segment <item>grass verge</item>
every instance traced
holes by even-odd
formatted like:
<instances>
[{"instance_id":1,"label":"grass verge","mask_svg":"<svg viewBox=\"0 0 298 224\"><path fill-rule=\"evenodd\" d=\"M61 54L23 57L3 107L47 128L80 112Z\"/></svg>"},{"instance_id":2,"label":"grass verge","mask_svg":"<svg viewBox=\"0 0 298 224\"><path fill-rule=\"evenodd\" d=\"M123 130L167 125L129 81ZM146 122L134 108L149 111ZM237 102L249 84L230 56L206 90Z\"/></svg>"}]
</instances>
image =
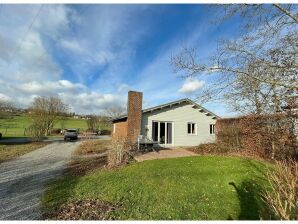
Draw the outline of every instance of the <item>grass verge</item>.
<instances>
[{"instance_id":1,"label":"grass verge","mask_svg":"<svg viewBox=\"0 0 298 224\"><path fill-rule=\"evenodd\" d=\"M32 151L42 147L48 144L47 142L34 142L32 143L21 144L11 145L12 144L7 145L3 144L4 145L0 145L0 163L4 162L25 154Z\"/></svg>"},{"instance_id":2,"label":"grass verge","mask_svg":"<svg viewBox=\"0 0 298 224\"><path fill-rule=\"evenodd\" d=\"M135 163L121 169L109 170L104 169L82 176L76 176L69 174L62 179L54 182L50 185L42 200L44 211L49 214L53 214L64 206L75 201L86 200L100 200L119 205L116 210L109 213L109 217L104 219L137 220L225 220L229 219L244 220L256 220L264 217L262 212L267 209L261 199L260 193L268 186L265 176L268 168L268 164L253 160L234 157L206 156L190 157L147 161L139 163ZM83 217L88 220L93 217Z\"/></svg>"}]
</instances>

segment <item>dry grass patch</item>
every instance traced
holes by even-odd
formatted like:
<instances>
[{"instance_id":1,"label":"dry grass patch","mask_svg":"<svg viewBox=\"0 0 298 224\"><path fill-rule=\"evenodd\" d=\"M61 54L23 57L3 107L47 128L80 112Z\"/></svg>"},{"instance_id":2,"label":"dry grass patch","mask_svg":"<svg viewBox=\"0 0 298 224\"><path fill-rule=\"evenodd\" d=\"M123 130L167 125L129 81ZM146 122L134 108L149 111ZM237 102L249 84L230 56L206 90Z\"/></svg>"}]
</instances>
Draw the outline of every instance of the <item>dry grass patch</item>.
<instances>
[{"instance_id":1,"label":"dry grass patch","mask_svg":"<svg viewBox=\"0 0 298 224\"><path fill-rule=\"evenodd\" d=\"M71 161L68 165L67 174L69 174L75 176L83 176L94 171L99 169L100 168L104 168L107 164L107 157L105 154L101 154L108 151L111 149L111 140L100 140L88 139L84 141L83 141L77 149Z\"/></svg>"},{"instance_id":2,"label":"dry grass patch","mask_svg":"<svg viewBox=\"0 0 298 224\"><path fill-rule=\"evenodd\" d=\"M46 219L59 220L112 220L113 218L112 213L116 210L117 206L116 206L111 203L97 199L85 199L83 200L73 201L62 207L56 211L52 213L47 214L43 214Z\"/></svg>"},{"instance_id":3,"label":"dry grass patch","mask_svg":"<svg viewBox=\"0 0 298 224\"><path fill-rule=\"evenodd\" d=\"M31 143L21 144L11 145L13 144L7 145L0 145L0 163L4 162L25 154L37 149L38 149L50 143L46 142L33 142Z\"/></svg>"},{"instance_id":4,"label":"dry grass patch","mask_svg":"<svg viewBox=\"0 0 298 224\"><path fill-rule=\"evenodd\" d=\"M76 155L80 155L97 154L102 153L108 151L111 147L111 140L98 140L91 139L83 141L75 152Z\"/></svg>"}]
</instances>

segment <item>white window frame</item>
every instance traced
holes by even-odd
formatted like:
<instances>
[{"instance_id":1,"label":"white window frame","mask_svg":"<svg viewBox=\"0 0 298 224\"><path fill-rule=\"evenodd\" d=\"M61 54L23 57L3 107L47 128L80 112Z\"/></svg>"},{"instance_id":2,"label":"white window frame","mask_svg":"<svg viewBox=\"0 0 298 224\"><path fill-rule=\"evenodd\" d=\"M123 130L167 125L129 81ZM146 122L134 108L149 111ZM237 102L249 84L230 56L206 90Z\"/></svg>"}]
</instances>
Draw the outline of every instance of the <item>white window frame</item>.
<instances>
[{"instance_id":1,"label":"white window frame","mask_svg":"<svg viewBox=\"0 0 298 224\"><path fill-rule=\"evenodd\" d=\"M191 135L192 136L197 135L197 123L193 122L187 122L187 128L186 132L187 130L187 135ZM190 123L191 125L194 124L195 133L188 133L188 126Z\"/></svg>"},{"instance_id":2,"label":"white window frame","mask_svg":"<svg viewBox=\"0 0 298 224\"><path fill-rule=\"evenodd\" d=\"M215 135L215 124L210 124L209 127L209 134L211 135ZM210 133L210 128L212 125L212 133Z\"/></svg>"},{"instance_id":3,"label":"white window frame","mask_svg":"<svg viewBox=\"0 0 298 224\"><path fill-rule=\"evenodd\" d=\"M165 130L165 134L166 138L165 139L165 143L163 144L159 143L159 142L158 140L158 144L162 146L168 145L166 146L174 146L174 138L175 140L174 135L175 137L174 133L175 129L174 130L175 125L174 127L174 122L172 121L165 121L155 120L151 120L151 125L153 130L153 122L157 122L158 124L158 132L157 134L159 139L160 131L160 123L165 123L165 125L167 128L167 123L172 123L172 143L166 143L167 141L167 129L166 127ZM152 129L150 133L152 140L153 138L152 133Z\"/></svg>"}]
</instances>

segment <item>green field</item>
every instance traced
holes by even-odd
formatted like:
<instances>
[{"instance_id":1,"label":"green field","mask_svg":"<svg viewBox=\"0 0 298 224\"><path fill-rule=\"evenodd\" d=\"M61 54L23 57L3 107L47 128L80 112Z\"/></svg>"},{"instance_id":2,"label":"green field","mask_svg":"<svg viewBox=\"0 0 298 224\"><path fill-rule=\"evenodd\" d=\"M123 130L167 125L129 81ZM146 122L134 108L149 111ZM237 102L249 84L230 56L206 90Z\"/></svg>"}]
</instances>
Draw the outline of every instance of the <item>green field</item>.
<instances>
[{"instance_id":1,"label":"green field","mask_svg":"<svg viewBox=\"0 0 298 224\"><path fill-rule=\"evenodd\" d=\"M26 114L22 114L18 116L13 116L7 119L0 119L0 131L3 135L3 137L21 137L26 136L25 129L29 127L31 124L31 118ZM77 119L70 117L72 118L68 118L65 122L65 128L76 128L82 130L88 129L87 128L86 120L82 119ZM53 127L56 128L61 128L61 123L59 122Z\"/></svg>"},{"instance_id":2,"label":"green field","mask_svg":"<svg viewBox=\"0 0 298 224\"><path fill-rule=\"evenodd\" d=\"M100 170L82 177L68 176L51 184L43 199L44 211L53 211L68 202L83 199L99 199L121 205L112 215L113 219L130 220L225 220L231 219L252 220L266 218L265 206L259 194L268 186L265 176L268 168L267 164L253 160L235 157L203 156L192 157L157 160L131 164L126 167L114 170Z\"/></svg>"}]
</instances>

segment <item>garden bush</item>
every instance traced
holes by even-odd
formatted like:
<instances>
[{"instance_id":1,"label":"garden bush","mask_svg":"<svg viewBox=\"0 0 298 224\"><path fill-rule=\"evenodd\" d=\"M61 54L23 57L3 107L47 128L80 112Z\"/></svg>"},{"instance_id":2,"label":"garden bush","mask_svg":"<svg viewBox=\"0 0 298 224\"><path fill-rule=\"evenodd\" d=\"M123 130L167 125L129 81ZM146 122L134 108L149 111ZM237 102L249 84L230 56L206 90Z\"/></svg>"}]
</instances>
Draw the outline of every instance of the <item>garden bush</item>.
<instances>
[{"instance_id":1,"label":"garden bush","mask_svg":"<svg viewBox=\"0 0 298 224\"><path fill-rule=\"evenodd\" d=\"M273 215L278 219L283 220L298 220L298 203L297 205L298 197L298 163L293 160L285 160L283 161L277 161L276 164L275 169L268 173L268 182L270 183L271 189L263 193L264 200L268 206L271 210Z\"/></svg>"},{"instance_id":2,"label":"garden bush","mask_svg":"<svg viewBox=\"0 0 298 224\"><path fill-rule=\"evenodd\" d=\"M53 129L51 130L51 134L61 134L61 129L59 128L55 129Z\"/></svg>"},{"instance_id":3,"label":"garden bush","mask_svg":"<svg viewBox=\"0 0 298 224\"><path fill-rule=\"evenodd\" d=\"M108 163L108 167L115 167L120 166L124 164L126 164L131 160L133 156L133 152L131 150L131 145L128 143L127 138L113 138L111 144L111 148L108 152L108 155L107 159Z\"/></svg>"},{"instance_id":4,"label":"garden bush","mask_svg":"<svg viewBox=\"0 0 298 224\"><path fill-rule=\"evenodd\" d=\"M205 144L200 144L199 146L191 147L188 148L189 150L201 155L210 154L219 155L226 154L231 151L231 148L224 146L222 146L216 143L207 143Z\"/></svg>"},{"instance_id":5,"label":"garden bush","mask_svg":"<svg viewBox=\"0 0 298 224\"><path fill-rule=\"evenodd\" d=\"M276 115L262 115L251 115L242 117L226 119L219 119L216 124L217 143L223 147L228 147L235 151L241 151L253 155L267 159L282 159L294 157L296 153L297 143L296 138L293 132L291 121L285 114L278 114Z\"/></svg>"}]
</instances>

